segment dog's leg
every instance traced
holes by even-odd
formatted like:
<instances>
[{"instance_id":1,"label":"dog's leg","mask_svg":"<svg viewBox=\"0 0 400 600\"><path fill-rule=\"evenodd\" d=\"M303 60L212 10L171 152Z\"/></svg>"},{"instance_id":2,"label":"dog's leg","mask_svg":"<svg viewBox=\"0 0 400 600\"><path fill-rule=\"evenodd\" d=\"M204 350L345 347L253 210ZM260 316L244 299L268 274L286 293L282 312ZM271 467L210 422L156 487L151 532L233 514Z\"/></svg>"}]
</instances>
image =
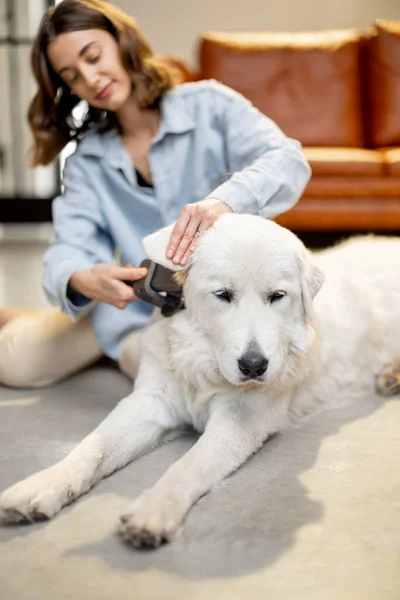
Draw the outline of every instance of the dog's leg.
<instances>
[{"instance_id":1,"label":"dog's leg","mask_svg":"<svg viewBox=\"0 0 400 600\"><path fill-rule=\"evenodd\" d=\"M135 458L155 447L165 434L181 424L180 418L176 411L165 403L166 386L168 382L160 381L160 372L156 376L152 373L146 373L151 383L140 387L120 402L110 415L65 458L58 463L29 477L6 490L0 497L0 516L2 520L13 523L39 520L52 517L62 508L86 492L102 478L122 467Z\"/></svg>"},{"instance_id":2,"label":"dog's leg","mask_svg":"<svg viewBox=\"0 0 400 600\"><path fill-rule=\"evenodd\" d=\"M246 399L222 398L213 401L212 412L204 433L198 441L183 457L170 467L162 478L151 488L143 493L133 504L129 513L121 517L123 523L121 532L125 540L137 547L148 546L158 547L163 541L169 541L173 538L190 508L198 499L235 470L257 451L269 435L281 429L286 422L287 402L283 401L268 404L268 400L247 395Z\"/></svg>"}]
</instances>

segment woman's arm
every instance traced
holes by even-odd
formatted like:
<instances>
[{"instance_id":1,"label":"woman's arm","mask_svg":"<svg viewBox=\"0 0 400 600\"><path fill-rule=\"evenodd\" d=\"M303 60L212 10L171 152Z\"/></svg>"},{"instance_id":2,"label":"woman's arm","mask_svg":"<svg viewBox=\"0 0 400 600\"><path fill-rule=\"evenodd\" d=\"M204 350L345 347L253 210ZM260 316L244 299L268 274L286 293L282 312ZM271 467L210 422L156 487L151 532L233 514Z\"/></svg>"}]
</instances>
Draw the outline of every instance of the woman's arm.
<instances>
[{"instance_id":1,"label":"woman's arm","mask_svg":"<svg viewBox=\"0 0 400 600\"><path fill-rule=\"evenodd\" d=\"M94 301L107 302L122 309L130 302L136 298L131 287L123 283L124 280L135 280L142 277L147 271L136 267L123 268L116 265L114 255L115 249L96 196L92 189L81 157L72 155L67 161L64 173L64 193L53 201L54 236L50 247L44 255L44 272L42 282L45 292L51 303L59 305L63 311L75 318L88 312L92 307Z\"/></svg>"},{"instance_id":2,"label":"woman's arm","mask_svg":"<svg viewBox=\"0 0 400 600\"><path fill-rule=\"evenodd\" d=\"M264 217L272 218L292 208L299 199L310 178L311 170L303 153L301 145L298 141L288 138L274 122L263 114L241 95L227 87L214 82L215 108L224 131L229 170L231 178L214 190L209 196L228 204L234 212L259 214Z\"/></svg>"},{"instance_id":3,"label":"woman's arm","mask_svg":"<svg viewBox=\"0 0 400 600\"><path fill-rule=\"evenodd\" d=\"M272 218L288 210L297 202L310 178L311 170L306 160L299 142L287 137L274 122L259 111L244 97L231 89L214 81L209 81L208 86L209 97L200 99L208 102L208 109L221 129L224 136L228 169L231 174L230 179L211 192L206 199L184 207L174 227L167 250L167 257L184 266L195 248L195 239L199 232L205 231L222 214L226 212L250 213Z\"/></svg>"}]
</instances>

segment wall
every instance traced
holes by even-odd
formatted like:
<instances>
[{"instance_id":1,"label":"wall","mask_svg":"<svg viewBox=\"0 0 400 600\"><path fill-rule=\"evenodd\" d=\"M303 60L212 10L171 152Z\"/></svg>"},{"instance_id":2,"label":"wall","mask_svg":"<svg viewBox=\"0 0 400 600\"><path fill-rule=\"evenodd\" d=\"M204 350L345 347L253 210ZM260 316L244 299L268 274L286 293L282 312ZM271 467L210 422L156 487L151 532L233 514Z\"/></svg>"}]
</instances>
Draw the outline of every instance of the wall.
<instances>
[{"instance_id":1,"label":"wall","mask_svg":"<svg viewBox=\"0 0 400 600\"><path fill-rule=\"evenodd\" d=\"M197 46L196 42L201 32L213 30L256 30L289 31L312 30L328 28L345 28L352 27L367 28L376 17L400 20L400 0L274 0L246 0L246 2L235 2L235 0L215 0L208 2L189 0L114 0L114 3L135 17L155 50L164 54L177 54L189 61L192 65L196 65Z\"/></svg>"}]
</instances>

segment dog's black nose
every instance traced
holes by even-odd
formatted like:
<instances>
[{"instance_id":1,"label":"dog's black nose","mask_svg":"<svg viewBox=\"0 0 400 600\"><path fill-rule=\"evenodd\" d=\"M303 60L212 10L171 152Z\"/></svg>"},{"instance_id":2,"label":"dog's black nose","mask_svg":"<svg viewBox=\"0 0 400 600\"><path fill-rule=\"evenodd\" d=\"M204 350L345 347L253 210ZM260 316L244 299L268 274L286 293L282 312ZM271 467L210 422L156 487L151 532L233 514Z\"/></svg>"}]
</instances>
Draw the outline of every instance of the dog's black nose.
<instances>
[{"instance_id":1,"label":"dog's black nose","mask_svg":"<svg viewBox=\"0 0 400 600\"><path fill-rule=\"evenodd\" d=\"M249 352L244 355L238 361L238 365L241 372L248 378L254 378L259 377L264 374L267 369L268 364L268 360L262 355L258 353L253 352Z\"/></svg>"}]
</instances>

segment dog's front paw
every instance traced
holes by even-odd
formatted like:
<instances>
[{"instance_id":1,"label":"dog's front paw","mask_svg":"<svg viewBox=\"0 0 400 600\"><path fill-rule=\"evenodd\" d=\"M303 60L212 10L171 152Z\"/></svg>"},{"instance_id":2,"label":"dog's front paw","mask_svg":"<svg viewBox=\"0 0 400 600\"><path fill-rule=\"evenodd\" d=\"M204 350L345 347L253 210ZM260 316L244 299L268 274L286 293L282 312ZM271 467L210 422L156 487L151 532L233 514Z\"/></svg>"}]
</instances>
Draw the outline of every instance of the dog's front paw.
<instances>
[{"instance_id":1,"label":"dog's front paw","mask_svg":"<svg viewBox=\"0 0 400 600\"><path fill-rule=\"evenodd\" d=\"M56 465L33 475L9 488L0 495L0 520L7 523L17 523L32 522L51 518L60 511L63 506L71 502L77 496L70 482L70 470L60 465Z\"/></svg>"},{"instance_id":2,"label":"dog's front paw","mask_svg":"<svg viewBox=\"0 0 400 600\"><path fill-rule=\"evenodd\" d=\"M121 525L120 532L124 540L128 542L137 548L141 547L154 548L159 547L162 543L171 541L175 536L182 522L185 515L182 504L175 496L171 495L162 496L149 490L137 499L133 504L129 512L121 517L122 527Z\"/></svg>"}]
</instances>

